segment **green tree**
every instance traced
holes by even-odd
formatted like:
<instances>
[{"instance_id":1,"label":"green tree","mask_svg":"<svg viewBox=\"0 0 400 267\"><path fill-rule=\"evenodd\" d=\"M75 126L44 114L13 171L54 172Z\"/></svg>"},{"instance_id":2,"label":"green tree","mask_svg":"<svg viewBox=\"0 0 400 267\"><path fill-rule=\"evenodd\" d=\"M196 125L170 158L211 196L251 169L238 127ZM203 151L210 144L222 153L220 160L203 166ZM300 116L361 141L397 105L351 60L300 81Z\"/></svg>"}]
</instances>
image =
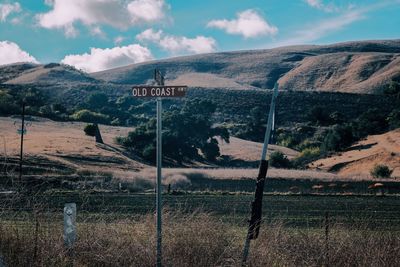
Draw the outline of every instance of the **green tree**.
<instances>
[{"instance_id":1,"label":"green tree","mask_svg":"<svg viewBox=\"0 0 400 267\"><path fill-rule=\"evenodd\" d=\"M95 124L87 124L84 128L84 130L85 134L89 136L93 136L93 138L96 134L97 128Z\"/></svg>"},{"instance_id":2,"label":"green tree","mask_svg":"<svg viewBox=\"0 0 400 267\"><path fill-rule=\"evenodd\" d=\"M15 100L13 96L6 91L0 90L0 115L7 115L14 114L18 112L20 108L18 106L15 102Z\"/></svg>"},{"instance_id":3,"label":"green tree","mask_svg":"<svg viewBox=\"0 0 400 267\"><path fill-rule=\"evenodd\" d=\"M362 114L358 119L354 122L355 134L359 138L361 138L371 134L379 134L387 130L388 126L388 123L386 119L386 115L374 108L375 109L370 109Z\"/></svg>"},{"instance_id":4,"label":"green tree","mask_svg":"<svg viewBox=\"0 0 400 267\"><path fill-rule=\"evenodd\" d=\"M216 137L220 137L227 142L229 142L229 133L225 128L219 127L214 127L210 119L215 111L216 107L211 101L197 99L193 99L187 101L181 110L174 108L163 113L163 154L169 158L181 162L186 159L191 160L200 157L199 149L207 160L215 160L220 154L218 143ZM152 119L145 123L140 124L134 131L129 133L127 137L121 139L120 141L124 146L132 149L141 156L151 161L155 161L156 120Z\"/></svg>"},{"instance_id":5,"label":"green tree","mask_svg":"<svg viewBox=\"0 0 400 267\"><path fill-rule=\"evenodd\" d=\"M105 94L101 92L97 92L90 94L87 99L87 101L86 101L89 106L90 109L99 109L103 107L107 106L108 102L108 96Z\"/></svg>"},{"instance_id":6,"label":"green tree","mask_svg":"<svg viewBox=\"0 0 400 267\"><path fill-rule=\"evenodd\" d=\"M350 124L346 124L344 125L337 125L330 129L324 139L321 147L323 151L340 151L344 149L349 146L356 140L353 134L353 128Z\"/></svg>"},{"instance_id":7,"label":"green tree","mask_svg":"<svg viewBox=\"0 0 400 267\"><path fill-rule=\"evenodd\" d=\"M387 87L385 88L384 89L384 94L389 96L393 96L397 99L399 100L400 98L400 83L395 81L391 81Z\"/></svg>"},{"instance_id":8,"label":"green tree","mask_svg":"<svg viewBox=\"0 0 400 267\"><path fill-rule=\"evenodd\" d=\"M290 162L286 155L279 151L273 151L275 152L271 153L269 160L269 165L276 168L290 168L291 166Z\"/></svg>"},{"instance_id":9,"label":"green tree","mask_svg":"<svg viewBox=\"0 0 400 267\"><path fill-rule=\"evenodd\" d=\"M308 119L312 122L316 123L320 125L326 125L330 124L331 120L330 116L326 110L326 108L321 106L315 106L309 111L308 115Z\"/></svg>"},{"instance_id":10,"label":"green tree","mask_svg":"<svg viewBox=\"0 0 400 267\"><path fill-rule=\"evenodd\" d=\"M387 119L387 121L389 125L390 129L395 129L400 128L400 109L394 109L389 115Z\"/></svg>"}]
</instances>

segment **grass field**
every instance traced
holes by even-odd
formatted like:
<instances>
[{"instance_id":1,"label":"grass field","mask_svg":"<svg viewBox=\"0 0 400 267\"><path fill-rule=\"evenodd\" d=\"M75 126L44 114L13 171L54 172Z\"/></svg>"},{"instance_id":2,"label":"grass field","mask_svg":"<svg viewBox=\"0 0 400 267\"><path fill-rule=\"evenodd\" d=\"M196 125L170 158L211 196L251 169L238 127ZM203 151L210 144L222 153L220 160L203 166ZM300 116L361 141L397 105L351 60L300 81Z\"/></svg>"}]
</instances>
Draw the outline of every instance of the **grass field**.
<instances>
[{"instance_id":1,"label":"grass field","mask_svg":"<svg viewBox=\"0 0 400 267\"><path fill-rule=\"evenodd\" d=\"M11 266L82 266L155 266L155 244L154 193L142 194L82 194L65 192L51 194L37 195L33 198L19 198L4 195L0 197L0 260ZM400 249L400 196L354 196L264 195L263 212L264 220L259 238L253 242L249 260L249 266L396 266L400 263L397 256ZM241 250L246 233L250 202L253 198L253 194L199 192L179 195L164 195L163 236L164 266L240 266ZM78 238L73 251L67 251L63 246L62 232L63 218L62 210L65 202L76 201L78 209L77 226ZM329 227L327 232L325 217L327 211L329 215Z\"/></svg>"},{"instance_id":2,"label":"grass field","mask_svg":"<svg viewBox=\"0 0 400 267\"><path fill-rule=\"evenodd\" d=\"M396 196L341 196L307 195L265 195L263 202L263 214L265 223L270 223L278 220L291 227L319 227L324 218L327 211L331 219L340 224L349 225L357 223L361 223L373 229L400 230L400 197ZM85 216L102 213L107 220L115 220L155 212L155 197L154 193L140 194L65 194L37 195L31 207L40 207L39 212L50 212L61 219L64 203L73 202L77 203L78 209L78 220L86 220ZM196 210L204 211L228 223L240 226L246 226L250 211L250 203L253 199L253 194L203 192L199 193L189 193L178 195L164 195L163 199L165 210L190 213ZM8 214L12 215L16 212L28 212L32 209L28 207L27 199L17 201L3 198L2 203L3 219ZM22 215L21 220L25 220Z\"/></svg>"}]
</instances>

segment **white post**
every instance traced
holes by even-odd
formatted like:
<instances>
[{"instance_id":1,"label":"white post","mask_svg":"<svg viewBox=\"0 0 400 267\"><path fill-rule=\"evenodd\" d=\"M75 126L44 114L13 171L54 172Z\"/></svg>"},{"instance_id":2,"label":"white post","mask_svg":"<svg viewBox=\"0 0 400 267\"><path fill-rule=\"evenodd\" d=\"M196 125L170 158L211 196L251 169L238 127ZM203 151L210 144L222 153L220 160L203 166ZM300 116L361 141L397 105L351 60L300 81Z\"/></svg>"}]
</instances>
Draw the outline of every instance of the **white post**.
<instances>
[{"instance_id":1,"label":"white post","mask_svg":"<svg viewBox=\"0 0 400 267\"><path fill-rule=\"evenodd\" d=\"M70 249L74 246L73 245L76 240L76 204L74 203L66 203L64 207L64 235L63 233L64 243L66 247L66 248Z\"/></svg>"}]
</instances>

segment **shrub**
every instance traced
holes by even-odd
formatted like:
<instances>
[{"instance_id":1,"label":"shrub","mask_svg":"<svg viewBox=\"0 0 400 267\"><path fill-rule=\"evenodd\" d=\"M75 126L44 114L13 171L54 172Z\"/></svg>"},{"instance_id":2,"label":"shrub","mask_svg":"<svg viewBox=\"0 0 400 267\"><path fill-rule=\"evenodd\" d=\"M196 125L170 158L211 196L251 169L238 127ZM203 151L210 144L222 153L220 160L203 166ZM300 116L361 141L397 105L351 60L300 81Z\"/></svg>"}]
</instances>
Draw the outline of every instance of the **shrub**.
<instances>
[{"instance_id":1,"label":"shrub","mask_svg":"<svg viewBox=\"0 0 400 267\"><path fill-rule=\"evenodd\" d=\"M355 138L353 132L353 128L350 124L346 124L344 125L337 125L330 130L328 132L322 143L321 147L323 151L339 151L344 149L352 144L355 140Z\"/></svg>"},{"instance_id":2,"label":"shrub","mask_svg":"<svg viewBox=\"0 0 400 267\"><path fill-rule=\"evenodd\" d=\"M298 168L302 168L306 167L307 164L321 157L322 153L321 154L321 149L318 147L310 147L312 148L307 148L302 151L301 151L300 155L293 160L293 165Z\"/></svg>"},{"instance_id":3,"label":"shrub","mask_svg":"<svg viewBox=\"0 0 400 267\"><path fill-rule=\"evenodd\" d=\"M89 110L85 109L84 109L74 113L71 117L74 120L92 123L103 123L107 124L109 121L109 117L106 115L99 113L93 112Z\"/></svg>"},{"instance_id":4,"label":"shrub","mask_svg":"<svg viewBox=\"0 0 400 267\"><path fill-rule=\"evenodd\" d=\"M394 109L389 115L387 119L387 121L389 125L390 129L395 129L400 128L400 109Z\"/></svg>"},{"instance_id":5,"label":"shrub","mask_svg":"<svg viewBox=\"0 0 400 267\"><path fill-rule=\"evenodd\" d=\"M108 102L108 96L105 94L101 92L95 92L88 96L87 101L86 101L89 106L90 107L96 109L101 108L107 106Z\"/></svg>"},{"instance_id":6,"label":"shrub","mask_svg":"<svg viewBox=\"0 0 400 267\"><path fill-rule=\"evenodd\" d=\"M326 110L326 108L321 106L315 106L309 111L308 115L308 119L311 121L320 125L326 125L330 124L331 120L330 116Z\"/></svg>"},{"instance_id":7,"label":"shrub","mask_svg":"<svg viewBox=\"0 0 400 267\"><path fill-rule=\"evenodd\" d=\"M269 160L269 164L271 167L280 168L290 168L291 166L290 162L286 155L279 151L274 151L276 152L271 153Z\"/></svg>"},{"instance_id":8,"label":"shrub","mask_svg":"<svg viewBox=\"0 0 400 267\"><path fill-rule=\"evenodd\" d=\"M390 170L388 166L381 164L379 164L374 166L370 173L375 178L389 178L391 175L393 171L394 170Z\"/></svg>"},{"instance_id":9,"label":"shrub","mask_svg":"<svg viewBox=\"0 0 400 267\"><path fill-rule=\"evenodd\" d=\"M95 136L96 134L97 126L94 124L88 124L84 127L84 131L86 135L91 136Z\"/></svg>"}]
</instances>

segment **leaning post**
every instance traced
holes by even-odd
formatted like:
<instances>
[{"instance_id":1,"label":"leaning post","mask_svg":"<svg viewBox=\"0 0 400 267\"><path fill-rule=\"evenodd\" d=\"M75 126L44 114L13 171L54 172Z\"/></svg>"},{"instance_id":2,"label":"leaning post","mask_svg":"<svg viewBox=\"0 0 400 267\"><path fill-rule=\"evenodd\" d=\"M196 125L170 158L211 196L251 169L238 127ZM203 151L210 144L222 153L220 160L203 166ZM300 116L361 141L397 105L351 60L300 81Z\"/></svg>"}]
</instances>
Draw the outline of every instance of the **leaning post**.
<instances>
[{"instance_id":1,"label":"leaning post","mask_svg":"<svg viewBox=\"0 0 400 267\"><path fill-rule=\"evenodd\" d=\"M244 246L243 251L242 262L242 266L245 266L246 264L250 249L250 242L258 237L261 222L262 208L262 203L264 187L268 166L268 162L266 158L269 143L271 138L272 126L274 120L275 106L276 99L278 94L278 88L280 84L276 83L273 91L270 108L268 116L267 128L265 134L264 141L259 169L259 172L256 183L256 188L254 201L252 203L251 217L249 221L248 232L246 237Z\"/></svg>"}]
</instances>

